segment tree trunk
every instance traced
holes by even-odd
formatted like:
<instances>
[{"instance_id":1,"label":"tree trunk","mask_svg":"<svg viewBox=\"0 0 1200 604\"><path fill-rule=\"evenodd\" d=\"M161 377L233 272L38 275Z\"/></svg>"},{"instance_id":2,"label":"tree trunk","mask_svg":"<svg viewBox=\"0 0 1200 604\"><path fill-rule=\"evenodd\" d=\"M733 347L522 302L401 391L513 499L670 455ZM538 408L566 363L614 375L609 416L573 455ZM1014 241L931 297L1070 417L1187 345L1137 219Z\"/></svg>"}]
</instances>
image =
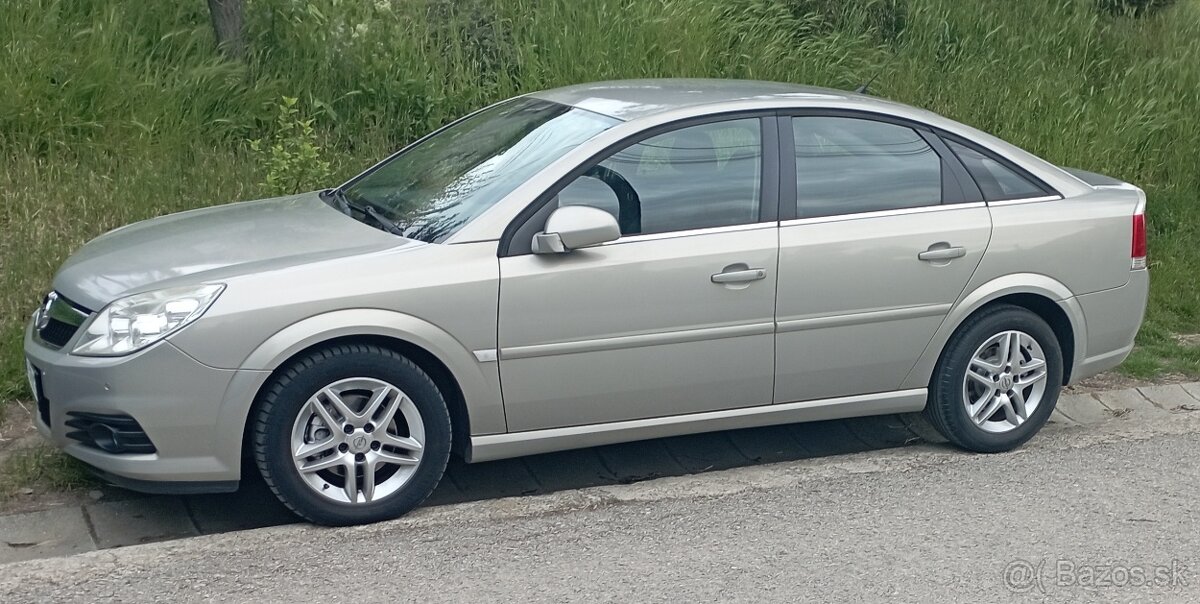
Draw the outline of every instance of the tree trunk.
<instances>
[{"instance_id":1,"label":"tree trunk","mask_svg":"<svg viewBox=\"0 0 1200 604\"><path fill-rule=\"evenodd\" d=\"M243 26L244 16L243 11L244 0L207 0L211 14L213 27L218 48L227 58L240 60L245 54L245 45L243 33Z\"/></svg>"}]
</instances>

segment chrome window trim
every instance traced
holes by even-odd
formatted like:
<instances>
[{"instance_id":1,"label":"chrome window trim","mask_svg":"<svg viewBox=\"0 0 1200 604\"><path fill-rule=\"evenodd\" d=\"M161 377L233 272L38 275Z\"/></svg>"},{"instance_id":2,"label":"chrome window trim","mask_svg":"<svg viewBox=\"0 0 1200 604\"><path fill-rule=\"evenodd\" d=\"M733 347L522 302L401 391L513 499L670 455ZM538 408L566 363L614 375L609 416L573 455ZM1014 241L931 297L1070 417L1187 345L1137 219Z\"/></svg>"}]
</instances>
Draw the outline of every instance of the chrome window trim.
<instances>
[{"instance_id":1,"label":"chrome window trim","mask_svg":"<svg viewBox=\"0 0 1200 604\"><path fill-rule=\"evenodd\" d=\"M922 206L918 207L855 213L816 217L800 218L780 222L780 227L809 224L815 224L853 220L927 213L943 211L951 211L969 209L976 209L986 207L988 203L980 201L965 203Z\"/></svg>"},{"instance_id":2,"label":"chrome window trim","mask_svg":"<svg viewBox=\"0 0 1200 604\"><path fill-rule=\"evenodd\" d=\"M778 221L768 221L734 225L722 226L647 234L624 236L616 240L603 243L596 247L609 246L646 241L651 241L730 232L749 231L777 227Z\"/></svg>"},{"instance_id":3,"label":"chrome window trim","mask_svg":"<svg viewBox=\"0 0 1200 604\"><path fill-rule=\"evenodd\" d=\"M1007 200L991 201L986 204L990 206L999 206L1018 205L1032 203L1060 200L1064 198L1060 195L1046 195L1048 196L1043 196L1028 198L1022 198Z\"/></svg>"}]
</instances>

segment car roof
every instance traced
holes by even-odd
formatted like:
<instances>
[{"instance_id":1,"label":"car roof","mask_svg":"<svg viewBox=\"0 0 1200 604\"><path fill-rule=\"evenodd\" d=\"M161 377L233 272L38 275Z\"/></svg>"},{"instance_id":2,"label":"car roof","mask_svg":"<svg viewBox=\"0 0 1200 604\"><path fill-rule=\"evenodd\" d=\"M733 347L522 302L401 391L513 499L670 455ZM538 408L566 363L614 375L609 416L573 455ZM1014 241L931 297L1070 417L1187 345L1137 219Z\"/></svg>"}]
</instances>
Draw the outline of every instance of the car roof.
<instances>
[{"instance_id":1,"label":"car roof","mask_svg":"<svg viewBox=\"0 0 1200 604\"><path fill-rule=\"evenodd\" d=\"M532 93L528 96L572 106L621 120L630 128L652 127L676 120L729 111L805 108L831 109L880 114L918 123L963 137L1009 159L1038 176L1063 194L1079 194L1091 189L1089 185L1048 162L994 136L927 110L865 94L780 82L719 79L644 79L586 83Z\"/></svg>"},{"instance_id":2,"label":"car roof","mask_svg":"<svg viewBox=\"0 0 1200 604\"><path fill-rule=\"evenodd\" d=\"M779 101L783 104L792 104L798 101L814 101L833 106L852 101L872 100L882 107L892 103L863 95L825 88L769 81L712 79L642 79L598 82L568 86L534 93L530 96L577 107L626 121L632 120L682 108L694 108L746 101Z\"/></svg>"}]
</instances>

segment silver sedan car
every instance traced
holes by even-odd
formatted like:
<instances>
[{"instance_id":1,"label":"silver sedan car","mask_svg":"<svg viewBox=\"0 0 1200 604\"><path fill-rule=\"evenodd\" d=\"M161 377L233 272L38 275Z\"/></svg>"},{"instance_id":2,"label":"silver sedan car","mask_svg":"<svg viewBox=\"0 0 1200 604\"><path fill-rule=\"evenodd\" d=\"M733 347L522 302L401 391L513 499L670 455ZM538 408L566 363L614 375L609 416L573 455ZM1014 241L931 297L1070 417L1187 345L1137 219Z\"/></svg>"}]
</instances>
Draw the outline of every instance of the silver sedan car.
<instances>
[{"instance_id":1,"label":"silver sedan car","mask_svg":"<svg viewBox=\"0 0 1200 604\"><path fill-rule=\"evenodd\" d=\"M1140 188L1101 175L1058 167L991 136L925 111L863 95L780 83L706 80L645 80L579 85L521 96L477 111L419 140L333 190L187 211L119 228L87 244L65 263L29 326L24 346L42 434L116 484L143 491L189 493L236 489L247 458L292 511L321 524L353 524L395 517L419 505L439 482L452 452L471 462L704 431L921 410L950 442L970 450L991 453L1019 447L1046 423L1062 386L1118 365L1132 349L1148 296L1143 193Z\"/></svg>"}]
</instances>

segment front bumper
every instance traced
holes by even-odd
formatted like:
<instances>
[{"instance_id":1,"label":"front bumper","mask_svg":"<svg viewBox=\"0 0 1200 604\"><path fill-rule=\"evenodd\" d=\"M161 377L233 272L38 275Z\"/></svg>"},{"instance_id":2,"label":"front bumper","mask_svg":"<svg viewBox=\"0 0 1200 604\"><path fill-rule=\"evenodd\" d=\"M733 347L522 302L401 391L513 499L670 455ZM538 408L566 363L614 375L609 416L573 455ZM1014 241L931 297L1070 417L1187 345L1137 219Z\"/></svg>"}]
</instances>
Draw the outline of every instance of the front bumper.
<instances>
[{"instance_id":1,"label":"front bumper","mask_svg":"<svg viewBox=\"0 0 1200 604\"><path fill-rule=\"evenodd\" d=\"M166 340L130 356L105 358L68 355L69 345L57 351L34 340L32 327L26 331L24 346L27 361L40 372L41 405L45 408L36 417L37 428L49 441L94 469L110 482L137 490L163 492L195 492L232 490L240 477L240 446L229 446L231 440L240 444L241 433L232 436L221 414L223 403L239 372L204 366ZM154 453L109 453L66 436L75 429L67 425L70 412L132 416L154 444Z\"/></svg>"}]
</instances>

